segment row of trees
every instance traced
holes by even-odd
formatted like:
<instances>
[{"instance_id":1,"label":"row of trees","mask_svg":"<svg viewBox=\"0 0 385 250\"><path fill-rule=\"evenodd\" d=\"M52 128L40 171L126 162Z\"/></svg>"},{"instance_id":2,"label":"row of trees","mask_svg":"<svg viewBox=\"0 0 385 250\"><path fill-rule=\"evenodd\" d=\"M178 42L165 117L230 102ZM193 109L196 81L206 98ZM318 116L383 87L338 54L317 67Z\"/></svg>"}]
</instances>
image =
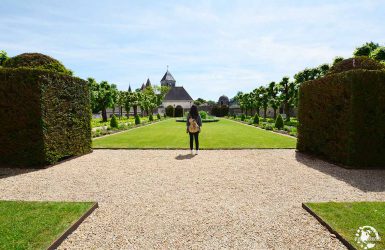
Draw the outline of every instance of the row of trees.
<instances>
[{"instance_id":1,"label":"row of trees","mask_svg":"<svg viewBox=\"0 0 385 250\"><path fill-rule=\"evenodd\" d=\"M135 116L137 116L138 110L139 106L143 115L153 114L153 110L161 104L166 93L168 92L169 88L164 86L148 86L142 90L138 89L132 92L130 88L126 91L120 91L115 84L111 84L106 81L97 82L92 77L87 79L90 91L90 95L92 111L94 113L102 112L102 117L103 121L107 121L107 108L112 108L114 115L117 107L119 117L123 117L123 108L128 118L132 107Z\"/></svg>"},{"instance_id":2,"label":"row of trees","mask_svg":"<svg viewBox=\"0 0 385 250\"><path fill-rule=\"evenodd\" d=\"M274 112L274 118L276 118L278 109L282 106L287 119L285 120L290 121L290 111L293 107L297 107L298 101L298 90L300 85L304 82L325 76L329 72L330 68L345 58L340 57L336 57L331 65L329 64L323 64L314 68L307 68L294 75L293 80L286 76L278 83L272 82L266 86L262 86L255 89L249 93L238 92L234 98L239 104L241 109L246 115L254 110L259 114L261 109L263 109L263 115L266 119L268 106L272 108ZM366 43L356 49L353 54L355 56L366 56L379 61L385 64L385 48L376 43L370 42L371 43Z\"/></svg>"}]
</instances>

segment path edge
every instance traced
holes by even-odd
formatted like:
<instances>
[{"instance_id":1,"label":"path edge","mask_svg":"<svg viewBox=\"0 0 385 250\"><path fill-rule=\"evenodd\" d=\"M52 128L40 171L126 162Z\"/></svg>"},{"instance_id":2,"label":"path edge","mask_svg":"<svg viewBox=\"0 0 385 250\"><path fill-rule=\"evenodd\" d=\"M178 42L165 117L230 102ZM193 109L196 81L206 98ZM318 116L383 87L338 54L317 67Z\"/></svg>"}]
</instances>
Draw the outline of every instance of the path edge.
<instances>
[{"instance_id":1,"label":"path edge","mask_svg":"<svg viewBox=\"0 0 385 250\"><path fill-rule=\"evenodd\" d=\"M52 250L57 249L64 240L77 229L82 222L97 208L98 208L98 202L93 202L93 205L76 221L68 228L57 238L47 247L47 250Z\"/></svg>"},{"instance_id":2,"label":"path edge","mask_svg":"<svg viewBox=\"0 0 385 250\"><path fill-rule=\"evenodd\" d=\"M356 248L350 243L340 234L336 231L327 223L319 216L308 206L304 203L302 203L302 208L304 209L314 217L317 219L320 224L327 228L329 232L337 236L335 237L338 238L341 242L343 244L350 250L357 250L357 248Z\"/></svg>"}]
</instances>

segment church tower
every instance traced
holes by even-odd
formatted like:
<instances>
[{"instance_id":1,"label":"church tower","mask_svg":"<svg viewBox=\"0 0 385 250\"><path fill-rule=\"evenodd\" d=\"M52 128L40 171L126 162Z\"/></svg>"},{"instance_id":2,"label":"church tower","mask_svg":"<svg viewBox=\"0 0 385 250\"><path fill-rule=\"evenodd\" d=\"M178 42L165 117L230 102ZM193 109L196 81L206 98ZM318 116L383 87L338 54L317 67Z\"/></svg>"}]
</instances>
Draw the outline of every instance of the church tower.
<instances>
[{"instance_id":1,"label":"church tower","mask_svg":"<svg viewBox=\"0 0 385 250\"><path fill-rule=\"evenodd\" d=\"M163 86L175 87L176 82L174 78L168 70L168 66L167 65L167 70L160 82L162 87Z\"/></svg>"}]
</instances>

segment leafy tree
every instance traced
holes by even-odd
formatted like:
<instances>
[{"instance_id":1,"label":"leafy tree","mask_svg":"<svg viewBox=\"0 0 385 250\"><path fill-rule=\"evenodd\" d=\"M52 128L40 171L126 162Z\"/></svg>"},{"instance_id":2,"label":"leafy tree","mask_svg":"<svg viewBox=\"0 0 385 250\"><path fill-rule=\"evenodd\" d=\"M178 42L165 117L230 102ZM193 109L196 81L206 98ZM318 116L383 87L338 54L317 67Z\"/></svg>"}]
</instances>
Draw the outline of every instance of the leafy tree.
<instances>
[{"instance_id":1,"label":"leafy tree","mask_svg":"<svg viewBox=\"0 0 385 250\"><path fill-rule=\"evenodd\" d=\"M99 86L99 84L92 78L88 78L87 80L89 88L90 96L91 108L93 113L96 113L100 111L99 105L97 101Z\"/></svg>"},{"instance_id":2,"label":"leafy tree","mask_svg":"<svg viewBox=\"0 0 385 250\"><path fill-rule=\"evenodd\" d=\"M279 83L279 87L282 99L282 102L284 106L284 111L286 115L286 121L290 121L290 109L292 106L295 100L297 95L297 91L294 82L289 81L289 77L283 77L282 81Z\"/></svg>"},{"instance_id":3,"label":"leafy tree","mask_svg":"<svg viewBox=\"0 0 385 250\"><path fill-rule=\"evenodd\" d=\"M128 92L122 91L118 91L116 101L116 105L118 106L119 112L119 118L120 120L123 115L123 109L126 96L126 93Z\"/></svg>"},{"instance_id":4,"label":"leafy tree","mask_svg":"<svg viewBox=\"0 0 385 250\"><path fill-rule=\"evenodd\" d=\"M379 47L379 44L371 42L367 42L361 46L356 48L353 54L355 56L369 56L371 53L373 51Z\"/></svg>"},{"instance_id":5,"label":"leafy tree","mask_svg":"<svg viewBox=\"0 0 385 250\"><path fill-rule=\"evenodd\" d=\"M7 51L1 50L0 53L0 66L3 65L3 64L5 61L6 60L9 58L6 52Z\"/></svg>"},{"instance_id":6,"label":"leafy tree","mask_svg":"<svg viewBox=\"0 0 385 250\"><path fill-rule=\"evenodd\" d=\"M98 106L98 109L102 111L102 114L103 122L107 122L107 113L106 109L113 106L114 104L114 100L113 98L116 90L116 86L114 86L110 85L107 81L102 81L98 86L98 88L96 102Z\"/></svg>"},{"instance_id":7,"label":"leafy tree","mask_svg":"<svg viewBox=\"0 0 385 250\"><path fill-rule=\"evenodd\" d=\"M264 113L264 119L266 119L267 115L267 109L269 104L269 100L270 98L268 88L261 86L259 89L260 99L260 103L263 109Z\"/></svg>"},{"instance_id":8,"label":"leafy tree","mask_svg":"<svg viewBox=\"0 0 385 250\"><path fill-rule=\"evenodd\" d=\"M279 96L279 87L275 82L271 82L268 87L267 89L269 98L269 103L272 108L274 112L274 119L276 118L277 110L279 107L281 103L281 100Z\"/></svg>"},{"instance_id":9,"label":"leafy tree","mask_svg":"<svg viewBox=\"0 0 385 250\"><path fill-rule=\"evenodd\" d=\"M339 56L335 57L332 64L333 66L338 63L344 60L344 58Z\"/></svg>"},{"instance_id":10,"label":"leafy tree","mask_svg":"<svg viewBox=\"0 0 385 250\"><path fill-rule=\"evenodd\" d=\"M385 61L385 47L379 47L377 48L371 52L370 56L371 58L376 60L379 61Z\"/></svg>"},{"instance_id":11,"label":"leafy tree","mask_svg":"<svg viewBox=\"0 0 385 250\"><path fill-rule=\"evenodd\" d=\"M115 111L116 105L118 101L119 94L119 90L117 89L117 85L115 84L111 84L111 92L113 103L111 107L112 107L113 115L115 115Z\"/></svg>"},{"instance_id":12,"label":"leafy tree","mask_svg":"<svg viewBox=\"0 0 385 250\"><path fill-rule=\"evenodd\" d=\"M203 98L198 98L198 99L194 101L194 104L198 106L202 105L202 104L206 103L206 100L202 99Z\"/></svg>"}]
</instances>

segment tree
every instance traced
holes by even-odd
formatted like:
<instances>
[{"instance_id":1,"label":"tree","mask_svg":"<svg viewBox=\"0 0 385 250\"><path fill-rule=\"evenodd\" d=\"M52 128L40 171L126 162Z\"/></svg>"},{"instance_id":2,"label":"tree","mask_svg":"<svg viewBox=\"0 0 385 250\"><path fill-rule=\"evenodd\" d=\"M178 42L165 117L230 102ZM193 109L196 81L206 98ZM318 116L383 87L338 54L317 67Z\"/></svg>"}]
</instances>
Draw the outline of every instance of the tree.
<instances>
[{"instance_id":1,"label":"tree","mask_svg":"<svg viewBox=\"0 0 385 250\"><path fill-rule=\"evenodd\" d=\"M378 43L368 42L361 46L356 48L353 54L355 56L370 56L371 52L378 48L379 46L379 44Z\"/></svg>"},{"instance_id":2,"label":"tree","mask_svg":"<svg viewBox=\"0 0 385 250\"><path fill-rule=\"evenodd\" d=\"M0 53L0 67L5 61L6 60L9 58L6 52L7 51L1 50Z\"/></svg>"},{"instance_id":3,"label":"tree","mask_svg":"<svg viewBox=\"0 0 385 250\"><path fill-rule=\"evenodd\" d=\"M90 100L92 113L96 113L100 111L99 105L97 101L98 94L99 88L99 84L94 80L96 79L91 78L87 78L88 86L89 86Z\"/></svg>"},{"instance_id":4,"label":"tree","mask_svg":"<svg viewBox=\"0 0 385 250\"><path fill-rule=\"evenodd\" d=\"M370 56L371 58L376 60L379 61L385 61L385 47L379 47L377 48L371 52Z\"/></svg>"},{"instance_id":5,"label":"tree","mask_svg":"<svg viewBox=\"0 0 385 250\"><path fill-rule=\"evenodd\" d=\"M112 107L111 105L113 111L113 115L115 115L115 111L116 105L118 101L119 94L119 90L117 89L117 85L115 84L111 84L111 93L113 102Z\"/></svg>"},{"instance_id":6,"label":"tree","mask_svg":"<svg viewBox=\"0 0 385 250\"><path fill-rule=\"evenodd\" d=\"M138 107L140 102L141 96L142 95L140 91L134 91L136 92L131 92L130 94L130 98L134 113L134 116L137 116L137 107Z\"/></svg>"},{"instance_id":7,"label":"tree","mask_svg":"<svg viewBox=\"0 0 385 250\"><path fill-rule=\"evenodd\" d=\"M198 99L194 101L194 104L198 106L203 105L201 104L207 103L205 102L207 101L202 98L198 98Z\"/></svg>"},{"instance_id":8,"label":"tree","mask_svg":"<svg viewBox=\"0 0 385 250\"><path fill-rule=\"evenodd\" d=\"M279 87L275 82L271 82L268 87L267 89L269 98L269 103L272 108L274 112L274 119L276 118L277 110L279 107L281 103L281 101L279 97Z\"/></svg>"},{"instance_id":9,"label":"tree","mask_svg":"<svg viewBox=\"0 0 385 250\"><path fill-rule=\"evenodd\" d=\"M269 103L269 94L268 89L262 86L260 88L259 86L260 103L263 109L264 113L264 119L266 119L267 115L267 110Z\"/></svg>"},{"instance_id":10,"label":"tree","mask_svg":"<svg viewBox=\"0 0 385 250\"><path fill-rule=\"evenodd\" d=\"M119 111L119 118L120 120L123 115L123 109L127 93L128 92L122 91L118 91L118 92L116 103L117 107L118 105Z\"/></svg>"},{"instance_id":11,"label":"tree","mask_svg":"<svg viewBox=\"0 0 385 250\"><path fill-rule=\"evenodd\" d=\"M102 81L98 86L98 88L96 102L98 106L98 109L102 111L102 116L103 122L107 122L107 114L106 109L113 106L114 104L113 96L115 91L116 87L111 86L107 81Z\"/></svg>"},{"instance_id":12,"label":"tree","mask_svg":"<svg viewBox=\"0 0 385 250\"><path fill-rule=\"evenodd\" d=\"M334 58L332 65L333 66L338 63L344 60L344 58L339 56L338 56Z\"/></svg>"},{"instance_id":13,"label":"tree","mask_svg":"<svg viewBox=\"0 0 385 250\"><path fill-rule=\"evenodd\" d=\"M293 104L297 94L295 86L295 83L291 81L289 81L289 77L283 77L282 81L279 84L279 89L281 94L282 100L282 102L284 106L284 110L286 117L286 121L290 121L290 109Z\"/></svg>"}]
</instances>

